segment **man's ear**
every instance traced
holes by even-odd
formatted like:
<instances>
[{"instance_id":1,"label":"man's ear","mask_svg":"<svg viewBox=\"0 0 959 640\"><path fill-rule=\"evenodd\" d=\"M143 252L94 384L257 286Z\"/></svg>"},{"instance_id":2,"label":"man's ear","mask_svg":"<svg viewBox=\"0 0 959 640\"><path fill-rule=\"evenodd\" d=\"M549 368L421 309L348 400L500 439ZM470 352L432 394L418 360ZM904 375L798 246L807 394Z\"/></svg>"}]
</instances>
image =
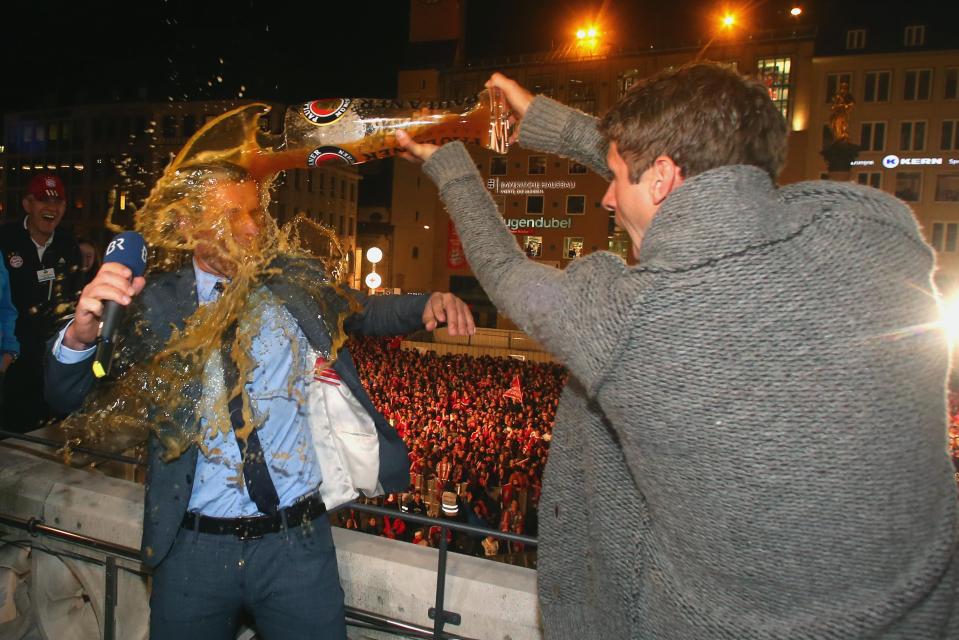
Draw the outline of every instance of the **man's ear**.
<instances>
[{"instance_id":1,"label":"man's ear","mask_svg":"<svg viewBox=\"0 0 959 640\"><path fill-rule=\"evenodd\" d=\"M29 213L31 210L30 205L32 204L33 200L31 196L24 196L21 203L23 207L23 209Z\"/></svg>"},{"instance_id":2,"label":"man's ear","mask_svg":"<svg viewBox=\"0 0 959 640\"><path fill-rule=\"evenodd\" d=\"M654 178L650 188L653 203L658 206L669 194L680 186L684 181L681 168L668 156L662 155L655 159L651 168L653 172Z\"/></svg>"}]
</instances>

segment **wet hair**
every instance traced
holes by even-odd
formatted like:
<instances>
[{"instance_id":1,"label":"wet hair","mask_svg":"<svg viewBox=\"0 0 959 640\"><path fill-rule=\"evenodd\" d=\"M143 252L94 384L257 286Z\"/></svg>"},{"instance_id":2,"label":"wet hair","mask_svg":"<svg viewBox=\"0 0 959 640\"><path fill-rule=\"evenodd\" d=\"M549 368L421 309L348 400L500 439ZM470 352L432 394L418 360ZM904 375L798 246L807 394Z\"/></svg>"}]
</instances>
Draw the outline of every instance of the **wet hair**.
<instances>
[{"instance_id":1,"label":"wet hair","mask_svg":"<svg viewBox=\"0 0 959 640\"><path fill-rule=\"evenodd\" d=\"M629 170L630 181L636 183L658 156L669 156L687 178L717 167L739 164L755 165L775 179L785 163L787 126L782 114L770 98L768 88L757 80L746 77L728 66L710 62L699 62L661 72L637 83L602 119L600 129L604 136L616 145Z\"/></svg>"},{"instance_id":2,"label":"wet hair","mask_svg":"<svg viewBox=\"0 0 959 640\"><path fill-rule=\"evenodd\" d=\"M136 227L156 243L166 244L169 249L180 248L185 239L182 233L181 223L185 220L195 221L202 216L207 194L220 183L239 183L254 179L244 167L224 161L184 165L163 176L158 182L137 215ZM155 229L156 233L147 234L149 228Z\"/></svg>"}]
</instances>

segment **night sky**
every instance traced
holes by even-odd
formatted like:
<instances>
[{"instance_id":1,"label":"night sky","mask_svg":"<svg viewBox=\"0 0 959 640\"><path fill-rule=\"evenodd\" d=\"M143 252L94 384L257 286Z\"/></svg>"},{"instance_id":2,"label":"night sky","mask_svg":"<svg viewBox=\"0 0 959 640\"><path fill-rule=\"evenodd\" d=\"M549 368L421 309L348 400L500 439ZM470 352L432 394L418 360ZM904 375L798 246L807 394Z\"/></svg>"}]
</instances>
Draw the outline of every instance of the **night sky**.
<instances>
[{"instance_id":1,"label":"night sky","mask_svg":"<svg viewBox=\"0 0 959 640\"><path fill-rule=\"evenodd\" d=\"M6 51L0 111L118 100L174 100L242 97L291 103L307 99L338 96L387 97L395 96L396 74L406 54L409 16L408 0L320 2L291 2L255 0L196 2L142 0L135 2L85 3L57 1L5 3L2 9ZM737 7L749 27L779 27L797 22L787 15L792 2L777 0L743 3L702 0L605 0L470 0L467 5L467 54L469 59L559 48L585 18L596 16L605 27L608 40L621 47L700 43L724 7ZM860 21L886 20L903 23L905 10L929 20L930 24L953 24L946 19L948 2L874 0L870 1L808 0L800 24L818 24L821 30Z\"/></svg>"}]
</instances>

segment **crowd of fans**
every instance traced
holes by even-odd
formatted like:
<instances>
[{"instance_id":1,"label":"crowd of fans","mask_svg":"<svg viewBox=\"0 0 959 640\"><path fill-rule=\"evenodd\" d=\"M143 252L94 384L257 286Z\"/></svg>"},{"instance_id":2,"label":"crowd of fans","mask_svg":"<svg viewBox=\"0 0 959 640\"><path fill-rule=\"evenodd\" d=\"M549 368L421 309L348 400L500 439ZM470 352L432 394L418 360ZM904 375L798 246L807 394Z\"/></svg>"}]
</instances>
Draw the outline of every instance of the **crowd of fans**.
<instances>
[{"instance_id":1,"label":"crowd of fans","mask_svg":"<svg viewBox=\"0 0 959 640\"><path fill-rule=\"evenodd\" d=\"M399 340L366 339L354 339L349 346L364 384L378 410L392 423L410 449L412 484L408 493L388 496L371 502L398 509L396 517L379 517L342 509L336 517L340 526L428 546L439 546L440 526L425 528L403 521L403 512L427 515L530 536L537 534L537 510L547 452L559 396L568 374L560 365L489 356L478 357L401 349ZM447 531L450 548L468 554L494 556L523 552L522 544Z\"/></svg>"},{"instance_id":2,"label":"crowd of fans","mask_svg":"<svg viewBox=\"0 0 959 640\"><path fill-rule=\"evenodd\" d=\"M433 516L533 536L537 535L537 511L544 467L559 395L568 375L560 365L486 356L478 357L401 349L399 339L355 339L349 344L364 384L378 410L394 425L410 449L413 484L407 493L366 501L398 510L393 518L342 510L333 516L337 524L344 527L427 546L439 546L440 527L422 527L403 520L403 513ZM476 555L501 556L523 551L522 544L447 532L447 541L454 550ZM949 447L959 471L959 392L950 394ZM518 375L521 393L515 395L515 380Z\"/></svg>"}]
</instances>

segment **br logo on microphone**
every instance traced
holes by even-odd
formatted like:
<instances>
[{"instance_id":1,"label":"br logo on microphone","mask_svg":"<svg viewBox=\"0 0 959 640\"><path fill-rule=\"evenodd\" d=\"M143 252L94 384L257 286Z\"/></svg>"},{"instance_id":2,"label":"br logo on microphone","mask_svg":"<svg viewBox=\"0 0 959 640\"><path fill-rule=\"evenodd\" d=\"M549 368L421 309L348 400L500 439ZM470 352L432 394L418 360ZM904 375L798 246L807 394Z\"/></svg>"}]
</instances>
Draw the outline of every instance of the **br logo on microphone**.
<instances>
[{"instance_id":1,"label":"br logo on microphone","mask_svg":"<svg viewBox=\"0 0 959 640\"><path fill-rule=\"evenodd\" d=\"M117 262L123 264L132 271L134 276L142 276L145 270L148 254L146 245L143 238L139 233L132 231L126 231L114 237L107 247L104 257L104 263Z\"/></svg>"},{"instance_id":2,"label":"br logo on microphone","mask_svg":"<svg viewBox=\"0 0 959 640\"><path fill-rule=\"evenodd\" d=\"M115 250L124 251L124 243L125 239L122 237L117 237L109 243L108 247L104 255L110 255Z\"/></svg>"}]
</instances>

